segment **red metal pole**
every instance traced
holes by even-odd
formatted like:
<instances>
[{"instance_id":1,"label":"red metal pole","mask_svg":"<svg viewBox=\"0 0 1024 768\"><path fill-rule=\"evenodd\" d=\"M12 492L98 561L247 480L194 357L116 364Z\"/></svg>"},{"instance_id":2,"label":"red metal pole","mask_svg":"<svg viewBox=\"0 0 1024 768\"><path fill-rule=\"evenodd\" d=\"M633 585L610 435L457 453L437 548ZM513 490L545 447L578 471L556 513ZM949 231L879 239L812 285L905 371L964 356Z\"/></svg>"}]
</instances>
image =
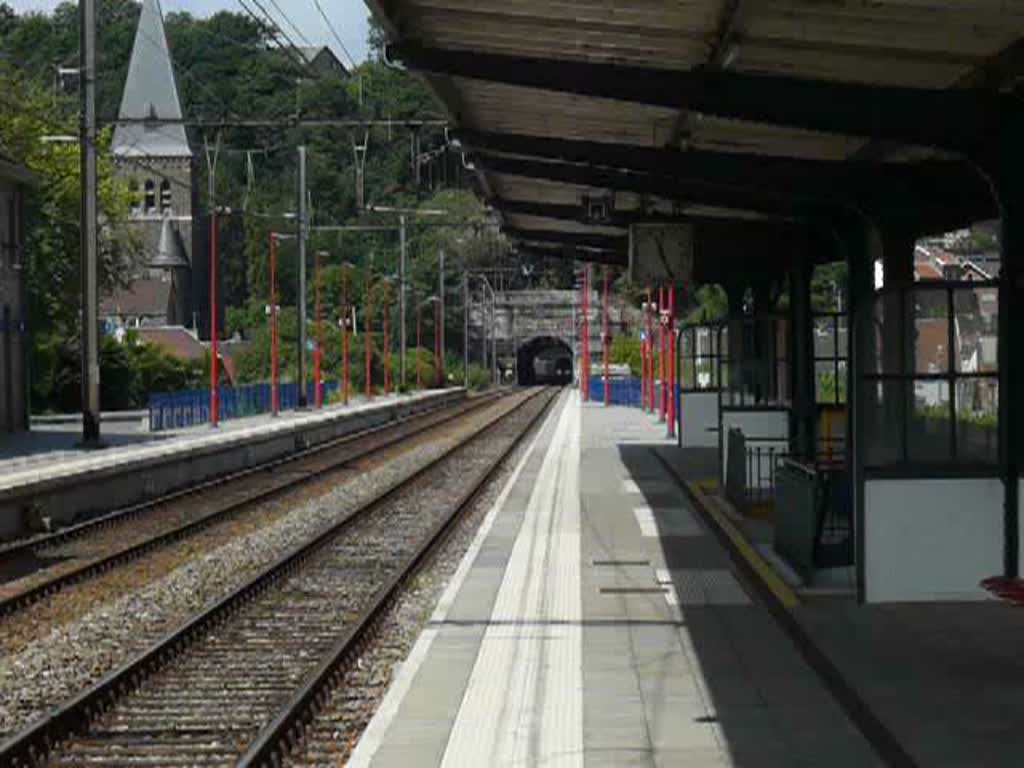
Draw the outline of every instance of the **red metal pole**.
<instances>
[{"instance_id":1,"label":"red metal pole","mask_svg":"<svg viewBox=\"0 0 1024 768\"><path fill-rule=\"evenodd\" d=\"M668 336L668 352L669 368L668 372L669 384L668 411L668 437L675 437L676 366L677 362L675 338L675 285L668 285L668 305L669 313Z\"/></svg>"},{"instance_id":2,"label":"red metal pole","mask_svg":"<svg viewBox=\"0 0 1024 768\"><path fill-rule=\"evenodd\" d=\"M350 396L349 387L350 383L349 364L349 325L351 314L348 304L349 287L348 282L349 278L348 267L342 266L342 293L340 305L340 309L342 316L342 369L341 373L342 385L342 401L344 405L348 405Z\"/></svg>"},{"instance_id":3,"label":"red metal pole","mask_svg":"<svg viewBox=\"0 0 1024 768\"><path fill-rule=\"evenodd\" d=\"M217 427L219 422L219 377L218 364L217 295L217 213L215 209L211 209L210 214L210 298L211 340L210 393L210 422L212 427Z\"/></svg>"},{"instance_id":4,"label":"red metal pole","mask_svg":"<svg viewBox=\"0 0 1024 768\"><path fill-rule=\"evenodd\" d=\"M314 352L314 399L316 408L321 408L323 404L323 394L321 370L323 341L322 336L320 281L320 254L318 251L314 256L314 289L315 295L314 304L316 346Z\"/></svg>"},{"instance_id":5,"label":"red metal pole","mask_svg":"<svg viewBox=\"0 0 1024 768\"><path fill-rule=\"evenodd\" d=\"M434 354L435 364L434 368L435 374L435 388L441 388L442 384L442 374L443 352L441 348L441 306L440 301L434 303Z\"/></svg>"},{"instance_id":6,"label":"red metal pole","mask_svg":"<svg viewBox=\"0 0 1024 768\"><path fill-rule=\"evenodd\" d=\"M602 320L602 347L604 390L604 405L610 406L609 351L609 319L608 315L609 309L609 279L607 267L603 267L603 274Z\"/></svg>"},{"instance_id":7,"label":"red metal pole","mask_svg":"<svg viewBox=\"0 0 1024 768\"><path fill-rule=\"evenodd\" d=\"M384 286L383 299L383 349L382 358L384 373L384 392L385 396L389 395L391 382L390 377L390 348L389 325L389 292L388 285L386 282Z\"/></svg>"},{"instance_id":8,"label":"red metal pole","mask_svg":"<svg viewBox=\"0 0 1024 768\"><path fill-rule=\"evenodd\" d=\"M372 381L372 355L371 322L372 275L367 271L365 295L364 328L365 372L365 393L367 400L371 400L373 396Z\"/></svg>"},{"instance_id":9,"label":"red metal pole","mask_svg":"<svg viewBox=\"0 0 1024 768\"><path fill-rule=\"evenodd\" d=\"M590 349L589 344L590 340L589 323L589 264L584 264L583 271L583 288L584 292L583 301L583 347L582 374L581 378L583 389L583 401L588 402L590 398Z\"/></svg>"},{"instance_id":10,"label":"red metal pole","mask_svg":"<svg viewBox=\"0 0 1024 768\"><path fill-rule=\"evenodd\" d=\"M653 383L654 379L653 358L653 329L651 323L651 309L652 293L649 287L646 292L647 302L647 310L645 313L645 322L647 334L646 343L646 362L647 386L645 406L646 410L653 412L654 408L654 390Z\"/></svg>"},{"instance_id":11,"label":"red metal pole","mask_svg":"<svg viewBox=\"0 0 1024 768\"><path fill-rule=\"evenodd\" d=\"M276 284L276 261L277 239L275 234L271 233L269 239L270 252L269 263L270 279L269 302L271 361L271 412L275 417L279 412L279 379L277 305Z\"/></svg>"},{"instance_id":12,"label":"red metal pole","mask_svg":"<svg viewBox=\"0 0 1024 768\"><path fill-rule=\"evenodd\" d=\"M658 375L661 388L659 400L659 420L665 422L667 406L666 363L665 345L666 341L666 327L663 321L663 313L666 307L665 286L660 284L658 305L659 311L658 319L659 335L659 358Z\"/></svg>"}]
</instances>

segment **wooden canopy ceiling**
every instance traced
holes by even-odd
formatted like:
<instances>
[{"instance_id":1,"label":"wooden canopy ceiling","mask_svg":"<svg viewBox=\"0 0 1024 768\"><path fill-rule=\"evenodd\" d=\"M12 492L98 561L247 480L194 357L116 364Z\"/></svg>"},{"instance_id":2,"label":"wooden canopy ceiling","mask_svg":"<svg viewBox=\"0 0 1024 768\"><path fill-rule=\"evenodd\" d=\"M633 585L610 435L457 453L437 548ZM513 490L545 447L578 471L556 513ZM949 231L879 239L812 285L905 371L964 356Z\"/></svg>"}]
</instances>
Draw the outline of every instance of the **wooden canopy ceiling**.
<instances>
[{"instance_id":1,"label":"wooden canopy ceiling","mask_svg":"<svg viewBox=\"0 0 1024 768\"><path fill-rule=\"evenodd\" d=\"M569 256L621 262L628 224L647 219L688 217L700 222L730 221L734 232L766 223L819 221L845 209L898 221L906 229L920 232L998 215L983 170L997 159L985 153L1005 134L1024 125L1016 88L1024 63L1024 4L1007 0L611 0L552 2L545 0L367 0L390 39L389 55L422 74L453 123L477 170L483 193L501 213L507 233L521 241ZM599 225L583 216L582 196L613 196L613 213Z\"/></svg>"}]
</instances>

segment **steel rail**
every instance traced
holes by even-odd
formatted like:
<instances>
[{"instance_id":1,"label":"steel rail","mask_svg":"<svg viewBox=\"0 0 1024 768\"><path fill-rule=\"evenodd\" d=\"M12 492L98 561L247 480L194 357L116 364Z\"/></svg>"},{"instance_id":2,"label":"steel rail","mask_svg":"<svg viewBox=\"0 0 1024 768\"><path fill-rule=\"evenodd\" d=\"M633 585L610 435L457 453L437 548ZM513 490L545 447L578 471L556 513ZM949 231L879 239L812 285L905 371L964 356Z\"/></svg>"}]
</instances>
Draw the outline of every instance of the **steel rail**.
<instances>
[{"instance_id":1,"label":"steel rail","mask_svg":"<svg viewBox=\"0 0 1024 768\"><path fill-rule=\"evenodd\" d=\"M510 457L548 412L557 395L553 395L525 426L505 451L492 462L473 486L461 495L450 514L438 522L427 538L388 581L380 587L354 624L348 628L292 698L257 736L237 765L245 768L280 765L283 758L301 742L303 733L327 699L329 689L336 686L343 674L345 662L351 658L391 604L407 580L415 575L444 542L462 515L492 481Z\"/></svg>"},{"instance_id":2,"label":"steel rail","mask_svg":"<svg viewBox=\"0 0 1024 768\"><path fill-rule=\"evenodd\" d=\"M500 392L458 403L444 418L430 421L447 407L440 406L418 414L311 447L303 451L135 506L106 515L90 527L77 527L67 538L59 539L58 544L132 520L152 508L185 497L194 496L213 487L241 481L258 474L322 454L391 430L396 430L396 435L386 441L341 457L324 467L291 475L279 483L256 491L242 498L229 501L202 516L105 556L85 562L79 567L0 600L0 619L11 615L69 586L103 574L112 569L188 537L216 523L225 521L252 505L268 501L316 477L342 468L346 465L393 447L397 444L480 409L506 393ZM427 422L411 431L401 430L418 419ZM47 547L57 546L54 542L47 540ZM43 547L35 546L33 553Z\"/></svg>"},{"instance_id":3,"label":"steel rail","mask_svg":"<svg viewBox=\"0 0 1024 768\"><path fill-rule=\"evenodd\" d=\"M547 390L541 388L493 420L475 430L465 438L407 477L397 480L382 492L340 520L326 526L304 542L293 548L247 582L192 618L136 656L91 686L0 745L0 768L44 764L49 754L59 742L85 729L118 700L138 688L142 682L165 667L192 644L272 587L298 570L324 546L346 531L351 525L375 511L418 480L434 471L454 454L496 426Z\"/></svg>"}]
</instances>

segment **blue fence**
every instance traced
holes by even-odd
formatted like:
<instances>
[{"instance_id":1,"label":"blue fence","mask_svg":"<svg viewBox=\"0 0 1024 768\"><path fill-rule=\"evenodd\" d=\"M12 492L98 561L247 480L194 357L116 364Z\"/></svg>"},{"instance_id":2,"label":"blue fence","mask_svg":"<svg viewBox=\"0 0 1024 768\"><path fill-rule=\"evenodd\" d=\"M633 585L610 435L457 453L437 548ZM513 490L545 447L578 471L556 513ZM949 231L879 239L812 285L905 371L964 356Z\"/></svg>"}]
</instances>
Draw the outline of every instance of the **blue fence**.
<instances>
[{"instance_id":1,"label":"blue fence","mask_svg":"<svg viewBox=\"0 0 1024 768\"><path fill-rule=\"evenodd\" d=\"M641 401L643 389L642 381L639 377L610 378L610 404L614 405L634 407L642 407ZM596 402L603 403L604 397L604 383L601 376L592 376L589 380L590 399ZM656 405L660 403L661 391L661 385L659 381L655 385L655 401ZM678 409L679 395L679 385L676 389L676 405Z\"/></svg>"},{"instance_id":2,"label":"blue fence","mask_svg":"<svg viewBox=\"0 0 1024 768\"><path fill-rule=\"evenodd\" d=\"M147 404L150 430L155 431L184 428L208 423L210 419L210 389L196 389L167 393L157 393L150 396ZM219 419L225 420L271 412L271 387L268 382L237 387L223 386L219 387ZM299 389L297 382L279 384L280 410L297 409ZM324 401L337 392L339 385L336 380L323 383ZM313 382L307 382L307 403L314 403L315 394Z\"/></svg>"}]
</instances>

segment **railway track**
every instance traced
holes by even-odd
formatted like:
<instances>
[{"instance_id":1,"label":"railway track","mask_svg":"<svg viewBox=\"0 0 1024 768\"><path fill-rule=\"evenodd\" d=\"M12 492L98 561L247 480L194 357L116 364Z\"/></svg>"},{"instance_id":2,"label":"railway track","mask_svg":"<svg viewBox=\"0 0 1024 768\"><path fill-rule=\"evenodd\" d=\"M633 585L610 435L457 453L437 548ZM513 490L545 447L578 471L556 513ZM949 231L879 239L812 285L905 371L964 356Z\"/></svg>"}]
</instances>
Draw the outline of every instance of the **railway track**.
<instances>
[{"instance_id":1,"label":"railway track","mask_svg":"<svg viewBox=\"0 0 1024 768\"><path fill-rule=\"evenodd\" d=\"M323 697L409 574L414 572L556 396L550 389L516 395L517 401L505 412L405 480L399 481L360 509L290 552L249 582L169 635L151 648L0 747L0 765L212 765L265 763L286 749L300 733L299 725Z\"/></svg>"},{"instance_id":2,"label":"railway track","mask_svg":"<svg viewBox=\"0 0 1024 768\"><path fill-rule=\"evenodd\" d=\"M350 465L372 461L375 456L409 443L459 418L488 405L506 394L499 392L470 399L450 407L441 407L401 421L352 434L305 450L300 453L121 510L42 537L10 545L0 551L0 572L21 574L18 579L0 585L0 619L24 609L69 586L91 579L231 518L258 503L273 499L317 477Z\"/></svg>"}]
</instances>

